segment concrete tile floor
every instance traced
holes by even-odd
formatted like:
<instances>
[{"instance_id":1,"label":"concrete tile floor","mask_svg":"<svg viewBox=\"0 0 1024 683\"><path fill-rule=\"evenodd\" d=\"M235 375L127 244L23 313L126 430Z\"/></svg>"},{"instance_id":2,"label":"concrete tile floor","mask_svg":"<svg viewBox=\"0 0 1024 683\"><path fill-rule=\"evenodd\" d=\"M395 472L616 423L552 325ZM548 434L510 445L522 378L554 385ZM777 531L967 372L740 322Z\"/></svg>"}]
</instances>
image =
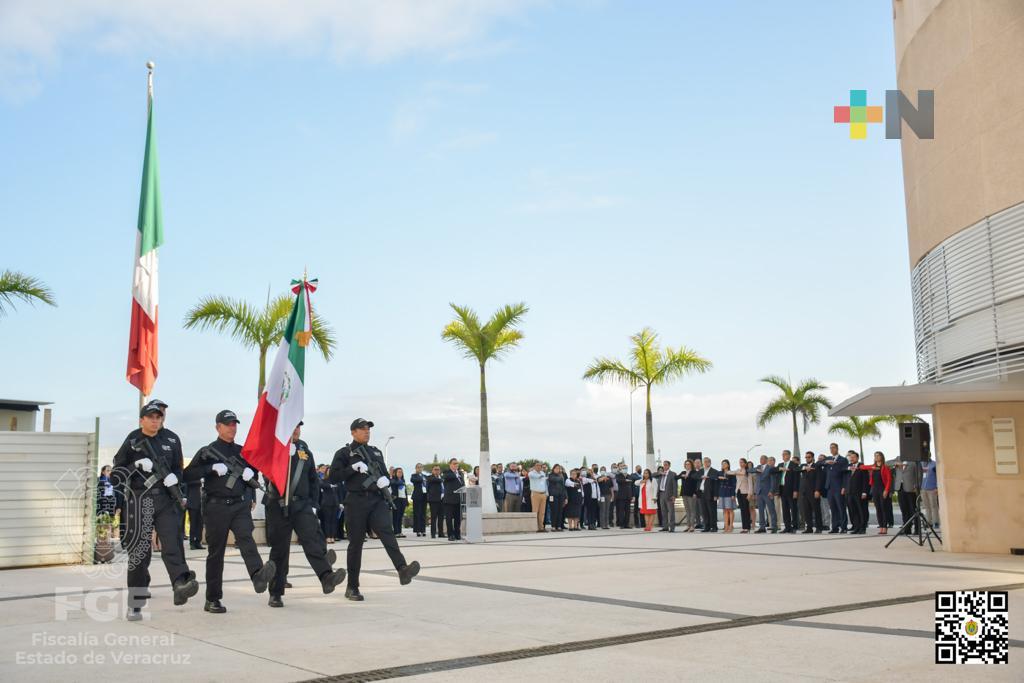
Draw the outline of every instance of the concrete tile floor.
<instances>
[{"instance_id":1,"label":"concrete tile floor","mask_svg":"<svg viewBox=\"0 0 1024 683\"><path fill-rule=\"evenodd\" d=\"M296 587L285 595L285 609L273 610L250 587L240 557L230 552L225 572L225 615L204 614L201 593L184 607L173 607L162 565L155 557L153 596L143 623L123 621L123 567L54 567L0 572L0 680L120 680L135 677L157 680L221 681L242 675L266 681L294 681L371 671L374 678L399 675L442 680L603 680L686 679L718 674L729 680L885 680L895 678L964 680L982 675L995 680L1024 680L1024 641L1013 629L1014 615L1024 613L1024 560L1009 556L932 554L902 539L884 551L885 538L817 535L663 534L632 530L501 536L479 546L403 538L406 555L424 565L420 580L401 588L378 542L366 545L362 586L366 603L344 601L341 591L324 596L297 546L293 549L291 579ZM1010 594L1011 652L1008 666L971 667L934 665L933 591L1005 586ZM203 579L205 552L188 551L191 568ZM333 545L344 562L344 542ZM791 615L812 608L824 614Z\"/></svg>"}]
</instances>

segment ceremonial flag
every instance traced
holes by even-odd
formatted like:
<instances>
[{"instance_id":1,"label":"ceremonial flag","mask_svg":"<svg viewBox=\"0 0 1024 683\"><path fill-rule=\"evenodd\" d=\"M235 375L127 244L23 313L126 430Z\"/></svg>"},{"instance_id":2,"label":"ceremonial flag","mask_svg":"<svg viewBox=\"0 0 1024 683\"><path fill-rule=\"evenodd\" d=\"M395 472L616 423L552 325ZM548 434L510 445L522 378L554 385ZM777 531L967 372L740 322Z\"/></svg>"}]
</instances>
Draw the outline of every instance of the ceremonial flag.
<instances>
[{"instance_id":1,"label":"ceremonial flag","mask_svg":"<svg viewBox=\"0 0 1024 683\"><path fill-rule=\"evenodd\" d=\"M148 119L136 240L132 295L132 307L127 369L127 380L138 388L142 395L149 395L155 382L158 372L158 269L157 250L163 243L163 231L158 176L158 166L155 135L153 123L152 71L149 75Z\"/></svg>"},{"instance_id":2,"label":"ceremonial flag","mask_svg":"<svg viewBox=\"0 0 1024 683\"><path fill-rule=\"evenodd\" d=\"M303 418L304 367L305 351L311 339L312 310L309 295L316 290L317 280L303 281L292 280L292 290L296 298L263 393L242 450L243 457L256 468L268 476L283 495L286 491L292 432Z\"/></svg>"}]
</instances>

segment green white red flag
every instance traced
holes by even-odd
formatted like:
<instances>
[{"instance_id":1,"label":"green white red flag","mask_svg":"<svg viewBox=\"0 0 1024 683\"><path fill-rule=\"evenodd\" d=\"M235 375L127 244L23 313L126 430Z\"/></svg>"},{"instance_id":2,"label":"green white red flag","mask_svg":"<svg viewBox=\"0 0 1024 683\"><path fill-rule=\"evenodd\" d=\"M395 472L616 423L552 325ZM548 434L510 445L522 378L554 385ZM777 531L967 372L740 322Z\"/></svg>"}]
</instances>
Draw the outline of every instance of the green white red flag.
<instances>
[{"instance_id":1,"label":"green white red flag","mask_svg":"<svg viewBox=\"0 0 1024 683\"><path fill-rule=\"evenodd\" d=\"M303 418L304 371L305 351L312 337L312 315L310 294L316 290L317 280L292 280L292 290L296 298L263 393L260 398L255 416L245 441L242 452L244 458L268 477L282 494L286 491L292 432Z\"/></svg>"},{"instance_id":2,"label":"green white red flag","mask_svg":"<svg viewBox=\"0 0 1024 683\"><path fill-rule=\"evenodd\" d=\"M153 120L153 105L152 88L150 83L148 102L148 119L136 239L132 294L132 306L127 368L127 380L144 395L150 394L158 374L158 265L157 250L163 243L163 231L156 144Z\"/></svg>"}]
</instances>

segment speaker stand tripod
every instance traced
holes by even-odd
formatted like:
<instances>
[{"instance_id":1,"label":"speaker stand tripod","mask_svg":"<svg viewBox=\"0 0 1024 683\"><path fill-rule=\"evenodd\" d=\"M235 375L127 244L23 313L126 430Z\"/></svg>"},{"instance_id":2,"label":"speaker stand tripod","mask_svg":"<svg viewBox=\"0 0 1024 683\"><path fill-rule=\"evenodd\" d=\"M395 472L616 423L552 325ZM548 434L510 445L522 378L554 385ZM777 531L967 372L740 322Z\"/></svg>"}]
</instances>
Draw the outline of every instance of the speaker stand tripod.
<instances>
[{"instance_id":1,"label":"speaker stand tripod","mask_svg":"<svg viewBox=\"0 0 1024 683\"><path fill-rule=\"evenodd\" d=\"M893 537L886 543L885 548L889 547L898 537L902 536L922 547L926 541L932 553L936 550L932 542L932 536L941 545L943 540L921 508L921 494L923 479L923 469L919 464L918 469L918 482L915 512L901 527ZM918 522L916 535L909 531L916 520Z\"/></svg>"}]
</instances>

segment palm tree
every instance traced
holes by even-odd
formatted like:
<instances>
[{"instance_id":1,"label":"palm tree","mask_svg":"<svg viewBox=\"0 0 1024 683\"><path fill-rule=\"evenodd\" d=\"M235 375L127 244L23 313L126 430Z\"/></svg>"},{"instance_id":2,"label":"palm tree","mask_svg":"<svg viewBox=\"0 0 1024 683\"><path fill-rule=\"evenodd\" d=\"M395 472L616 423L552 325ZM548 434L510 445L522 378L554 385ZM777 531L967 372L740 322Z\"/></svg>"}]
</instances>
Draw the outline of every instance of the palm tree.
<instances>
[{"instance_id":1,"label":"palm tree","mask_svg":"<svg viewBox=\"0 0 1024 683\"><path fill-rule=\"evenodd\" d=\"M631 388L644 387L646 391L646 460L648 468L655 472L652 410L651 405L651 391L654 386L665 385L690 373L704 373L712 367L712 363L694 351L685 347L674 349L670 347L661 348L657 335L652 329L645 327L638 333L631 336L630 362L628 366L620 360L602 357L594 360L582 376L586 380L622 382Z\"/></svg>"},{"instance_id":2,"label":"palm tree","mask_svg":"<svg viewBox=\"0 0 1024 683\"><path fill-rule=\"evenodd\" d=\"M14 271L7 270L0 273L0 317L6 316L8 308L13 310L15 302L19 300L33 305L37 301L52 306L57 306L52 292L46 285L36 278Z\"/></svg>"},{"instance_id":3,"label":"palm tree","mask_svg":"<svg viewBox=\"0 0 1024 683\"><path fill-rule=\"evenodd\" d=\"M529 309L524 302L502 306L496 311L485 324L473 309L450 303L456 317L444 327L440 337L463 351L465 357L475 361L478 365L480 376L480 455L479 464L481 476L490 471L489 434L485 368L488 360L499 359L517 346L524 336L517 326ZM492 487L487 485L481 485L483 510L491 512L496 510Z\"/></svg>"},{"instance_id":4,"label":"palm tree","mask_svg":"<svg viewBox=\"0 0 1024 683\"><path fill-rule=\"evenodd\" d=\"M878 439L881 435L878 425L888 421L888 416L876 416L863 418L855 416L851 416L834 422L829 428L828 434L840 434L859 440L859 454L861 462L865 461L863 438Z\"/></svg>"},{"instance_id":5,"label":"palm tree","mask_svg":"<svg viewBox=\"0 0 1024 683\"><path fill-rule=\"evenodd\" d=\"M772 375L761 379L760 381L775 386L781 391L780 395L763 408L756 418L757 426L763 429L771 422L779 417L787 414L791 416L794 442L793 457L800 458L798 420L798 416L801 420L804 434L811 424L817 424L820 420L821 409L832 409L832 403L820 392L828 388L816 379L806 379L796 386L792 386L789 381L779 376Z\"/></svg>"},{"instance_id":6,"label":"palm tree","mask_svg":"<svg viewBox=\"0 0 1024 683\"><path fill-rule=\"evenodd\" d=\"M272 345L279 343L295 300L290 294L283 294L273 299L268 298L266 306L260 310L244 301L218 296L204 297L187 313L183 324L185 328L210 329L220 332L226 332L247 349L257 348L259 352L259 378L257 399L262 395L265 383L265 363L268 350ZM312 342L319 350L326 362L331 359L337 343L333 330L320 318L314 310L311 317Z\"/></svg>"}]
</instances>

